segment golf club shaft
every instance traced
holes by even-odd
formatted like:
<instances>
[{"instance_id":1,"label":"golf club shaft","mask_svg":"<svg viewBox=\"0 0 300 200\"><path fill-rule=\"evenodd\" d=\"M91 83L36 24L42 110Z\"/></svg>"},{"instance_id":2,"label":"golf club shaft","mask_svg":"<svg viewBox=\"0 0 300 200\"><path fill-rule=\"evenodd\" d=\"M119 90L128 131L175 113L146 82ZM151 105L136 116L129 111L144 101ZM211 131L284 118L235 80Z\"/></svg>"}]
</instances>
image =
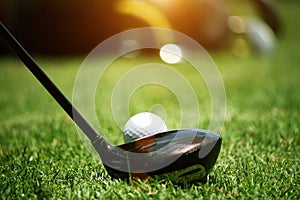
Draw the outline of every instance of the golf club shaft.
<instances>
[{"instance_id":1,"label":"golf club shaft","mask_svg":"<svg viewBox=\"0 0 300 200\"><path fill-rule=\"evenodd\" d=\"M25 65L46 89L72 119L77 125L86 135L93 143L99 136L89 124L63 94L57 87L44 72L35 61L22 46L9 31L0 20L0 35L3 40L11 49L22 61Z\"/></svg>"}]
</instances>

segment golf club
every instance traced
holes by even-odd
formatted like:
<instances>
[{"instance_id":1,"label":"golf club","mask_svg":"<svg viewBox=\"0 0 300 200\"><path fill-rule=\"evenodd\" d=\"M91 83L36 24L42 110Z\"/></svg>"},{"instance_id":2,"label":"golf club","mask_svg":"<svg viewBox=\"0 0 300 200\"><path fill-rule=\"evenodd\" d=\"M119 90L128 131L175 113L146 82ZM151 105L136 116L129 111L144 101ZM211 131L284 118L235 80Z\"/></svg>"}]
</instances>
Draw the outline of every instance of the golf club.
<instances>
[{"instance_id":1,"label":"golf club","mask_svg":"<svg viewBox=\"0 0 300 200\"><path fill-rule=\"evenodd\" d=\"M60 105L75 123L85 134L89 139L97 151L108 174L114 178L118 178L123 180L132 177L144 178L150 176L159 176L168 179L172 181L181 183L185 181L203 181L216 162L218 156L220 151L222 139L219 134L207 130L197 129L186 129L174 130L160 133L118 146L114 146L108 143L101 135L97 133L68 100L49 78L4 25L0 21L0 35L3 40L22 61L25 65L46 89Z\"/></svg>"}]
</instances>

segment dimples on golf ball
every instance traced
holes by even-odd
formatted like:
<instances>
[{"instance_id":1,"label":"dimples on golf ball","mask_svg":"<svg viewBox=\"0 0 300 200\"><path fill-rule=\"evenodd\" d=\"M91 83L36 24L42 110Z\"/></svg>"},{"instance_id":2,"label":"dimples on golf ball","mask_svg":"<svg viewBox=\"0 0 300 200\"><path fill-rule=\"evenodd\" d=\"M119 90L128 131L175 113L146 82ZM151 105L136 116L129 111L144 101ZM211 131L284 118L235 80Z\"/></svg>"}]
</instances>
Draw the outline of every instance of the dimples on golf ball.
<instances>
[{"instance_id":1,"label":"dimples on golf ball","mask_svg":"<svg viewBox=\"0 0 300 200\"><path fill-rule=\"evenodd\" d=\"M131 142L139 138L152 135L161 132L167 131L167 127L164 121L158 115L148 112L143 112L135 115L129 119L124 128L124 134L123 136L125 143Z\"/></svg>"}]
</instances>

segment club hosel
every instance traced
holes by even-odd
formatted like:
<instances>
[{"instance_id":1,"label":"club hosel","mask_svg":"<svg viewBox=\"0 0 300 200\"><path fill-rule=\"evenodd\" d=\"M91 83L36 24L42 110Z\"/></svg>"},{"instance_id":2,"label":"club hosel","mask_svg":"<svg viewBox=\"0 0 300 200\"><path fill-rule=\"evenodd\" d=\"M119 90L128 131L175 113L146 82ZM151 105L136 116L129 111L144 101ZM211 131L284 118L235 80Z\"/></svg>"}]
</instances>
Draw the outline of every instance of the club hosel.
<instances>
[{"instance_id":1,"label":"club hosel","mask_svg":"<svg viewBox=\"0 0 300 200\"><path fill-rule=\"evenodd\" d=\"M106 141L102 136L98 135L95 139L91 141L92 144L99 154L102 154L103 152L110 151L111 147L112 148L114 147Z\"/></svg>"},{"instance_id":2,"label":"club hosel","mask_svg":"<svg viewBox=\"0 0 300 200\"><path fill-rule=\"evenodd\" d=\"M98 153L103 163L104 164L109 166L114 165L118 168L120 166L117 166L118 165L123 166L124 162L128 163L127 162L127 156L122 154L122 151L119 151L115 148L119 148L108 143L102 136L98 136L92 143L94 147ZM112 164L114 163L118 163L119 164ZM115 162L116 161L118 162Z\"/></svg>"}]
</instances>

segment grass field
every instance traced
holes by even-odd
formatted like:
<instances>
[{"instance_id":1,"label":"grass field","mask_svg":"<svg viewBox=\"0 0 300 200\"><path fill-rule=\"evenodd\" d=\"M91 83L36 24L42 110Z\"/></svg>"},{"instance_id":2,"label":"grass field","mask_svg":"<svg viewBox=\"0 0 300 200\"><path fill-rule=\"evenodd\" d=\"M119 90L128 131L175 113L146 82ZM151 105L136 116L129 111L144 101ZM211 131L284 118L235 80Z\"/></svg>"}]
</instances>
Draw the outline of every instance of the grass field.
<instances>
[{"instance_id":1,"label":"grass field","mask_svg":"<svg viewBox=\"0 0 300 200\"><path fill-rule=\"evenodd\" d=\"M299 88L300 82L300 42L299 3L295 1L287 3L281 3L280 11L284 24L284 31L280 40L277 55L271 58L264 58L253 55L245 57L238 57L228 53L214 53L212 56L222 75L226 89L227 101L227 113L225 125L221 134L223 138L222 150L215 166L209 175L207 183L193 184L180 186L157 179L145 181L133 181L129 183L119 180L112 180L108 175L98 159L94 158L82 143L77 134L75 126L59 106L20 62L14 57L0 57L0 193L2 199L46 198L59 199L94 199L223 199L234 198L257 199L300 199L300 92ZM53 80L61 88L68 98L72 97L73 82L78 68L82 62L82 58L36 58ZM108 125L105 130L112 133L118 131L110 126L109 122L103 114L100 122ZM120 134L113 134L108 137L114 143L121 143ZM145 105L139 107L148 106L151 102L145 101ZM166 98L163 103L167 103L171 100Z\"/></svg>"}]
</instances>

